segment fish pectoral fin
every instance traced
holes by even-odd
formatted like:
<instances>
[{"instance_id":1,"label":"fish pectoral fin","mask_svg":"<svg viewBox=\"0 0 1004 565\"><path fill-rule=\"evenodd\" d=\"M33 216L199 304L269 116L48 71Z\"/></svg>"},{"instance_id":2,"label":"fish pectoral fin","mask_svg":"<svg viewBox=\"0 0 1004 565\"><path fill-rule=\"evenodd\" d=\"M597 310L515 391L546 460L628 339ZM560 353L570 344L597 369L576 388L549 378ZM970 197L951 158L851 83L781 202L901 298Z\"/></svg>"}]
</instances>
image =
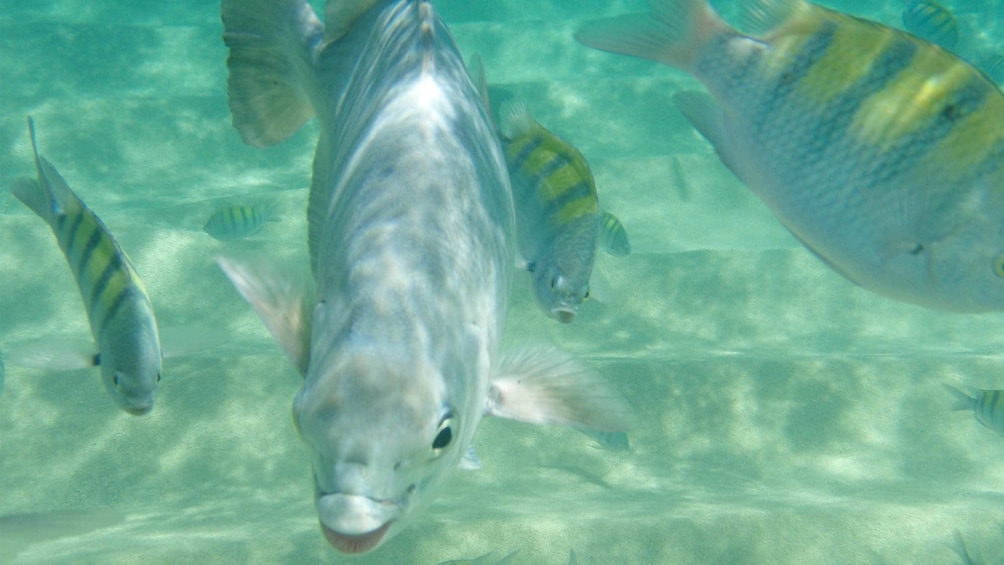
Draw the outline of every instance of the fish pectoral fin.
<instances>
[{"instance_id":1,"label":"fish pectoral fin","mask_svg":"<svg viewBox=\"0 0 1004 565\"><path fill-rule=\"evenodd\" d=\"M633 414L621 395L592 370L561 350L551 347L531 346L504 353L496 375L492 380L486 405L486 414L529 423L579 426L604 431L627 431L633 423Z\"/></svg>"},{"instance_id":2,"label":"fish pectoral fin","mask_svg":"<svg viewBox=\"0 0 1004 565\"><path fill-rule=\"evenodd\" d=\"M6 354L6 362L11 365L55 371L68 371L97 366L99 357L97 348L93 341L83 338L61 337L54 338L48 337L8 344L5 348Z\"/></svg>"},{"instance_id":3,"label":"fish pectoral fin","mask_svg":"<svg viewBox=\"0 0 1004 565\"><path fill-rule=\"evenodd\" d=\"M595 265L590 277L587 298L606 305L610 305L615 299L615 294L609 281L603 274L601 270L597 269Z\"/></svg>"},{"instance_id":4,"label":"fish pectoral fin","mask_svg":"<svg viewBox=\"0 0 1004 565\"><path fill-rule=\"evenodd\" d=\"M217 256L216 261L240 294L254 309L270 333L282 348L301 374L305 375L309 359L311 320L315 294L311 277L295 268L286 268L264 260Z\"/></svg>"},{"instance_id":5,"label":"fish pectoral fin","mask_svg":"<svg viewBox=\"0 0 1004 565\"><path fill-rule=\"evenodd\" d=\"M461 460L459 466L460 469L469 470L479 470L481 467L481 462L474 449L473 445L469 446Z\"/></svg>"},{"instance_id":6,"label":"fish pectoral fin","mask_svg":"<svg viewBox=\"0 0 1004 565\"><path fill-rule=\"evenodd\" d=\"M229 49L227 64L229 70L228 97L234 126L240 131L243 141L249 145L267 147L283 141L314 115L309 93L316 83L313 63L324 32L324 27L305 0L244 0L223 0L220 13L224 24L224 41Z\"/></svg>"}]
</instances>

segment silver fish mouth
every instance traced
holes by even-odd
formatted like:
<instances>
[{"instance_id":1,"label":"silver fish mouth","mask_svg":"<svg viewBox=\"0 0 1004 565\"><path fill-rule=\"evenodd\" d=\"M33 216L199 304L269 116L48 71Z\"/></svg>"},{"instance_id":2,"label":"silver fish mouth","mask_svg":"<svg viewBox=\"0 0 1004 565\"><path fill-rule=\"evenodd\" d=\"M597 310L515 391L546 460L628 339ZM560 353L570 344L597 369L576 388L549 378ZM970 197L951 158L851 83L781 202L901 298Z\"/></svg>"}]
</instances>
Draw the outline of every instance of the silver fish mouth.
<instances>
[{"instance_id":1,"label":"silver fish mouth","mask_svg":"<svg viewBox=\"0 0 1004 565\"><path fill-rule=\"evenodd\" d=\"M392 520L385 523L377 529L367 533L354 535L343 534L332 529L326 526L323 521L319 521L323 535L330 545L340 552L348 554L361 554L370 551L380 544L390 527Z\"/></svg>"},{"instance_id":2,"label":"silver fish mouth","mask_svg":"<svg viewBox=\"0 0 1004 565\"><path fill-rule=\"evenodd\" d=\"M551 317L561 323L566 324L573 322L577 314L577 312L573 309L565 307L551 309Z\"/></svg>"},{"instance_id":3,"label":"silver fish mouth","mask_svg":"<svg viewBox=\"0 0 1004 565\"><path fill-rule=\"evenodd\" d=\"M148 413L152 410L153 404L136 405L125 407L124 410L131 415L140 416L144 415Z\"/></svg>"}]
</instances>

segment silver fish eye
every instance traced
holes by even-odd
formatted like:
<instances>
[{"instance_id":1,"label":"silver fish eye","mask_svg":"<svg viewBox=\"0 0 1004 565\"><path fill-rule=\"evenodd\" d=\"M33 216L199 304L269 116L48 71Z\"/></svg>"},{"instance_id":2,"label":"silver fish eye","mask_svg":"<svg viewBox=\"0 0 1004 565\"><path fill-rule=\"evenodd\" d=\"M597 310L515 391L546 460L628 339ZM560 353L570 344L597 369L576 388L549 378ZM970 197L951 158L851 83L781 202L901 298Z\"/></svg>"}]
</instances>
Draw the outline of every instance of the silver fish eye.
<instances>
[{"instance_id":1,"label":"silver fish eye","mask_svg":"<svg viewBox=\"0 0 1004 565\"><path fill-rule=\"evenodd\" d=\"M434 455L440 455L443 450L451 444L453 437L453 432L452 428L455 419L451 413L443 417L438 427L436 435L432 445Z\"/></svg>"}]
</instances>

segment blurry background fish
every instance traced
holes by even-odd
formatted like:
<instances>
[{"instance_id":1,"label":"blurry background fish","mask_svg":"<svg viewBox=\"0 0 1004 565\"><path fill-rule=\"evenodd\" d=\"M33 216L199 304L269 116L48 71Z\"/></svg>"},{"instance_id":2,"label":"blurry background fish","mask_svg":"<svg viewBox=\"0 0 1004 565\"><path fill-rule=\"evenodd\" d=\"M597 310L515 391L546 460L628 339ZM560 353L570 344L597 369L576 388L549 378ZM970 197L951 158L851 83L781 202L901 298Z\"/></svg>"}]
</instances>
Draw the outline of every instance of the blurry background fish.
<instances>
[{"instance_id":1,"label":"blurry background fish","mask_svg":"<svg viewBox=\"0 0 1004 565\"><path fill-rule=\"evenodd\" d=\"M221 208L209 218L203 228L206 233L215 239L223 241L247 238L257 233L264 227L266 222L276 222L280 220L263 206L253 205L235 205Z\"/></svg>"},{"instance_id":2,"label":"blurry background fish","mask_svg":"<svg viewBox=\"0 0 1004 565\"><path fill-rule=\"evenodd\" d=\"M950 10L934 0L904 0L906 6L902 13L902 19L905 29L916 36L949 50L954 50L959 38L959 27L955 17Z\"/></svg>"},{"instance_id":3,"label":"blurry background fish","mask_svg":"<svg viewBox=\"0 0 1004 565\"><path fill-rule=\"evenodd\" d=\"M945 385L946 389L956 397L957 401L953 408L955 410L972 410L977 421L989 429L1004 436L1004 390L998 389L977 389L973 396L959 389L949 385Z\"/></svg>"}]
</instances>

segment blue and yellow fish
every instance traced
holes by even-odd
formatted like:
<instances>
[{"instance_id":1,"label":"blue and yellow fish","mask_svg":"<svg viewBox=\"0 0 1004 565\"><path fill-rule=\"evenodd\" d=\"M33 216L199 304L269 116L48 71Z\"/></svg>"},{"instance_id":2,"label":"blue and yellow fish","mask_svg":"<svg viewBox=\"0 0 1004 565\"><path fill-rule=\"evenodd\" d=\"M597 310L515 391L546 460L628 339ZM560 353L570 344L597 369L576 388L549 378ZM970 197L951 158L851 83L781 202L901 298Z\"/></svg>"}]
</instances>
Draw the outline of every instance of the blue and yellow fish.
<instances>
[{"instance_id":1,"label":"blue and yellow fish","mask_svg":"<svg viewBox=\"0 0 1004 565\"><path fill-rule=\"evenodd\" d=\"M204 226L204 231L215 239L223 241L247 238L259 232L267 221L277 221L260 206L251 206L237 205L227 207L219 210L212 215Z\"/></svg>"},{"instance_id":2,"label":"blue and yellow fish","mask_svg":"<svg viewBox=\"0 0 1004 565\"><path fill-rule=\"evenodd\" d=\"M617 217L607 211L601 212L600 224L599 247L614 256L625 256L631 253L631 249L630 242L626 231L623 225Z\"/></svg>"},{"instance_id":3,"label":"blue and yellow fish","mask_svg":"<svg viewBox=\"0 0 1004 565\"><path fill-rule=\"evenodd\" d=\"M29 116L28 125L38 179L19 178L14 182L12 193L50 226L78 284L98 351L93 360L100 368L104 385L115 401L130 414L143 415L152 409L161 375L161 353L157 326L149 297L129 259L102 222L73 192L53 165L37 151L33 121Z\"/></svg>"},{"instance_id":4,"label":"blue and yellow fish","mask_svg":"<svg viewBox=\"0 0 1004 565\"><path fill-rule=\"evenodd\" d=\"M957 402L953 410L972 410L977 421L989 429L1004 436L1004 390L999 389L991 390L982 389L976 390L974 396L949 385L945 385L946 389L956 397Z\"/></svg>"},{"instance_id":5,"label":"blue and yellow fish","mask_svg":"<svg viewBox=\"0 0 1004 565\"><path fill-rule=\"evenodd\" d=\"M925 40L949 50L954 49L959 37L959 31L957 22L951 11L934 0L904 0L906 5L902 15L902 19L905 29L909 32Z\"/></svg>"},{"instance_id":6,"label":"blue and yellow fish","mask_svg":"<svg viewBox=\"0 0 1004 565\"><path fill-rule=\"evenodd\" d=\"M537 300L551 318L563 323L573 322L579 307L589 294L589 285L601 230L605 233L604 243L612 245L612 255L630 246L620 221L611 215L601 217L596 189L592 174L582 154L574 147L540 125L530 114L522 100L513 97L499 108L499 127L511 179L516 210L516 229L520 252L525 263L524 267L532 273Z\"/></svg>"},{"instance_id":7,"label":"blue and yellow fish","mask_svg":"<svg viewBox=\"0 0 1004 565\"><path fill-rule=\"evenodd\" d=\"M674 95L677 106L711 144L725 164L762 199L793 234L835 270L861 286L888 297L942 310L974 312L1004 310L1004 94L978 70L950 53L909 34L798 0L747 0L744 20L754 35L743 34L726 24L705 0L654 0L651 13L630 15L588 25L575 36L588 46L658 61L685 70L701 81L711 94L685 92Z\"/></svg>"}]
</instances>

